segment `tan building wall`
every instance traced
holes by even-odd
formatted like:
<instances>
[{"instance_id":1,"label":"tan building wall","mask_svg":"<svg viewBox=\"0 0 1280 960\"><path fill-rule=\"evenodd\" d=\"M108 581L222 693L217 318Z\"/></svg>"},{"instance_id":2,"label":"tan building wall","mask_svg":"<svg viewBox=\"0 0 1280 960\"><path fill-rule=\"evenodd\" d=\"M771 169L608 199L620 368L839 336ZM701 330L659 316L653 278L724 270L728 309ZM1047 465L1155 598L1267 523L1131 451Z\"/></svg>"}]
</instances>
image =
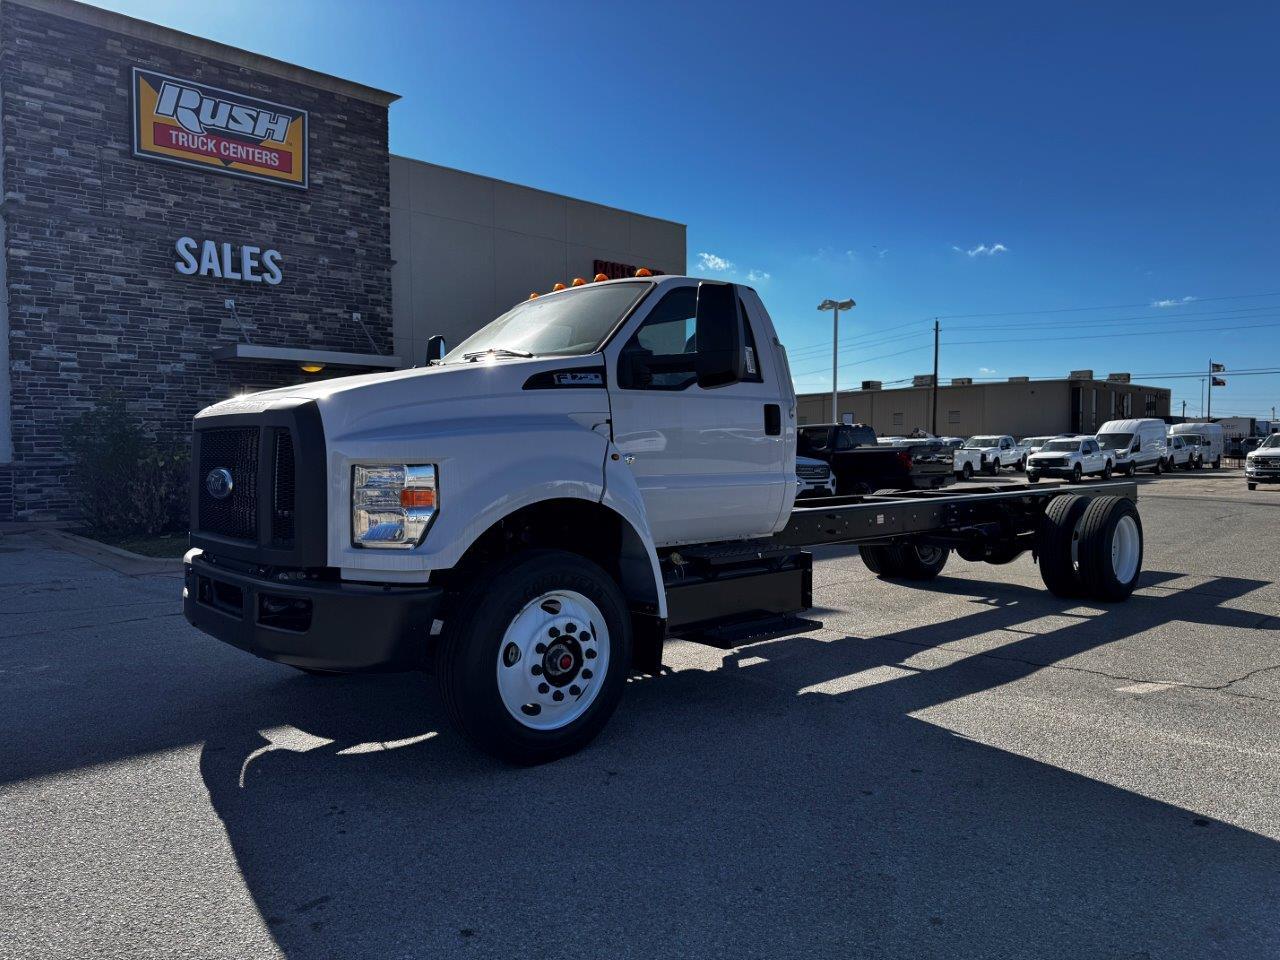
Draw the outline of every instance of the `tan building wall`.
<instances>
[{"instance_id":1,"label":"tan building wall","mask_svg":"<svg viewBox=\"0 0 1280 960\"><path fill-rule=\"evenodd\" d=\"M970 436L981 433L1010 434L1018 437L1075 431L1092 432L1107 420L1130 416L1169 416L1171 391L1162 388L1098 381L1049 380L1045 381L984 383L965 386L941 386L938 391L938 434L945 436ZM869 423L880 435L903 435L917 428L932 431L931 388L914 388L840 392L839 405L840 416L851 415L854 422ZM830 393L801 395L798 399L798 419L800 423L832 422Z\"/></svg>"},{"instance_id":2,"label":"tan building wall","mask_svg":"<svg viewBox=\"0 0 1280 960\"><path fill-rule=\"evenodd\" d=\"M686 272L686 229L683 225L394 155L390 159L391 244L394 329L397 356L420 363L429 336L442 333L451 347L534 291L549 291L554 283L580 276L591 280L595 259L644 266L667 273Z\"/></svg>"}]
</instances>

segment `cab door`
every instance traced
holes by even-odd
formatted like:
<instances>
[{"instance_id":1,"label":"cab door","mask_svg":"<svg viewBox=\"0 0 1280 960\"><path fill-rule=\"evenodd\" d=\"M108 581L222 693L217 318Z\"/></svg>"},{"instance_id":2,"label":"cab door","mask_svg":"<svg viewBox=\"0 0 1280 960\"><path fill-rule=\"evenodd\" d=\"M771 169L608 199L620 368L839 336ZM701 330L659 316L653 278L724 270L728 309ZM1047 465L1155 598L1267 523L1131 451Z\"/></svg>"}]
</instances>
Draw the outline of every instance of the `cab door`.
<instances>
[{"instance_id":1,"label":"cab door","mask_svg":"<svg viewBox=\"0 0 1280 960\"><path fill-rule=\"evenodd\" d=\"M738 295L717 322L743 324L744 375L740 382L705 389L697 383L697 344L694 334L699 288L697 281L663 283L651 296L652 306L631 321L609 350L611 417L614 443L634 475L646 508L649 526L657 546L769 535L776 528L788 482L795 485L794 460L787 466L783 400L771 351L757 350L756 332Z\"/></svg>"}]
</instances>

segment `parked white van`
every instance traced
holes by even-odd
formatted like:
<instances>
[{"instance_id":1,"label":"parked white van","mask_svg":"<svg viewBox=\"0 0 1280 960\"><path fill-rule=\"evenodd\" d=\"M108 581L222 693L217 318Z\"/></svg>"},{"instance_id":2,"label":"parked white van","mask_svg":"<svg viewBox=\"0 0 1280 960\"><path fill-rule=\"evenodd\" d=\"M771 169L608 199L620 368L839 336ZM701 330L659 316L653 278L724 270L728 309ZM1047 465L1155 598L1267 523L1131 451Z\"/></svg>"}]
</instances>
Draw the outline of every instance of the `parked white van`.
<instances>
[{"instance_id":1,"label":"parked white van","mask_svg":"<svg viewBox=\"0 0 1280 960\"><path fill-rule=\"evenodd\" d=\"M1200 450L1202 463L1211 465L1216 469L1220 468L1222 459L1225 453L1225 438L1221 424L1188 422L1174 425L1168 431L1173 434L1195 434L1201 438Z\"/></svg>"},{"instance_id":2,"label":"parked white van","mask_svg":"<svg viewBox=\"0 0 1280 960\"><path fill-rule=\"evenodd\" d=\"M1166 434L1167 426L1162 420L1151 418L1108 421L1100 429L1096 438L1103 449L1115 452L1115 472L1132 476L1139 469L1150 469L1159 476L1164 470L1168 455L1168 448Z\"/></svg>"}]
</instances>

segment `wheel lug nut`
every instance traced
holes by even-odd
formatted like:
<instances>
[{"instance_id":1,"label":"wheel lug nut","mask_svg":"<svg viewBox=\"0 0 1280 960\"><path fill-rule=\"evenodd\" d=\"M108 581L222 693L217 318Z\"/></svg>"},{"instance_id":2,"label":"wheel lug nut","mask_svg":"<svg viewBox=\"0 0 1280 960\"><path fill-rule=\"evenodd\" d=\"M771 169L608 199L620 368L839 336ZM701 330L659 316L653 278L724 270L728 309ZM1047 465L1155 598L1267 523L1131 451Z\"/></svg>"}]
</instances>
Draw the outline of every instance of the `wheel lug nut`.
<instances>
[{"instance_id":1,"label":"wheel lug nut","mask_svg":"<svg viewBox=\"0 0 1280 960\"><path fill-rule=\"evenodd\" d=\"M548 684L544 682L539 684L537 689L540 694L546 694L550 689Z\"/></svg>"},{"instance_id":2,"label":"wheel lug nut","mask_svg":"<svg viewBox=\"0 0 1280 960\"><path fill-rule=\"evenodd\" d=\"M589 659L594 659L597 655L595 651L591 649L587 649L583 654Z\"/></svg>"},{"instance_id":3,"label":"wheel lug nut","mask_svg":"<svg viewBox=\"0 0 1280 960\"><path fill-rule=\"evenodd\" d=\"M593 676L593 672L589 669L584 668L581 672L581 675L584 680L590 680Z\"/></svg>"},{"instance_id":4,"label":"wheel lug nut","mask_svg":"<svg viewBox=\"0 0 1280 960\"><path fill-rule=\"evenodd\" d=\"M571 685L569 689L569 693L574 696L581 694L581 689L576 685Z\"/></svg>"},{"instance_id":5,"label":"wheel lug nut","mask_svg":"<svg viewBox=\"0 0 1280 960\"><path fill-rule=\"evenodd\" d=\"M538 676L542 675L543 671L542 666L534 664L536 665L531 666L530 671L534 676Z\"/></svg>"},{"instance_id":6,"label":"wheel lug nut","mask_svg":"<svg viewBox=\"0 0 1280 960\"><path fill-rule=\"evenodd\" d=\"M548 633L549 637L554 638L558 637L560 633L559 629L553 626L549 628Z\"/></svg>"},{"instance_id":7,"label":"wheel lug nut","mask_svg":"<svg viewBox=\"0 0 1280 960\"><path fill-rule=\"evenodd\" d=\"M564 632L571 634L575 632L577 628L574 623L569 622L564 627Z\"/></svg>"},{"instance_id":8,"label":"wheel lug nut","mask_svg":"<svg viewBox=\"0 0 1280 960\"><path fill-rule=\"evenodd\" d=\"M552 697L554 701L558 702L563 701L564 697L563 691L558 690L553 693Z\"/></svg>"},{"instance_id":9,"label":"wheel lug nut","mask_svg":"<svg viewBox=\"0 0 1280 960\"><path fill-rule=\"evenodd\" d=\"M536 653L541 654L545 653L547 648L545 644L541 643L537 643L534 649Z\"/></svg>"}]
</instances>

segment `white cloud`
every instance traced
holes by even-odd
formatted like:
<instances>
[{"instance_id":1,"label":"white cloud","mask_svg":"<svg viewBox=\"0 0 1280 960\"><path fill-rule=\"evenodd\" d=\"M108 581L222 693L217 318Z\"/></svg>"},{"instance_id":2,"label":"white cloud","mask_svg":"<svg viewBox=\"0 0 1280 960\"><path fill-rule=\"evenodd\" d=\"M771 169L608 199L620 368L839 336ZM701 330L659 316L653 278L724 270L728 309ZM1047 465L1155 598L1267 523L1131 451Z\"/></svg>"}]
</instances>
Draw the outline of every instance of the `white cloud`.
<instances>
[{"instance_id":1,"label":"white cloud","mask_svg":"<svg viewBox=\"0 0 1280 960\"><path fill-rule=\"evenodd\" d=\"M698 266L700 270L714 272L729 272L733 270L735 266L733 262L715 254L701 251L698 255Z\"/></svg>"},{"instance_id":2,"label":"white cloud","mask_svg":"<svg viewBox=\"0 0 1280 960\"><path fill-rule=\"evenodd\" d=\"M746 275L746 279L750 282L760 282L767 281L772 277L768 272L754 269L750 269Z\"/></svg>"},{"instance_id":3,"label":"white cloud","mask_svg":"<svg viewBox=\"0 0 1280 960\"><path fill-rule=\"evenodd\" d=\"M1177 306L1194 301L1196 298L1192 296L1185 296L1179 299L1175 298L1153 301L1152 306L1159 308L1165 308Z\"/></svg>"},{"instance_id":4,"label":"white cloud","mask_svg":"<svg viewBox=\"0 0 1280 960\"><path fill-rule=\"evenodd\" d=\"M984 367L979 368L979 373L983 375L992 375L998 372L994 368Z\"/></svg>"},{"instance_id":5,"label":"white cloud","mask_svg":"<svg viewBox=\"0 0 1280 960\"><path fill-rule=\"evenodd\" d=\"M984 243L972 248L966 250L952 244L952 249L956 252L963 253L972 259L981 256L993 256L1008 251L1007 246L1002 243L994 243L990 245Z\"/></svg>"}]
</instances>

